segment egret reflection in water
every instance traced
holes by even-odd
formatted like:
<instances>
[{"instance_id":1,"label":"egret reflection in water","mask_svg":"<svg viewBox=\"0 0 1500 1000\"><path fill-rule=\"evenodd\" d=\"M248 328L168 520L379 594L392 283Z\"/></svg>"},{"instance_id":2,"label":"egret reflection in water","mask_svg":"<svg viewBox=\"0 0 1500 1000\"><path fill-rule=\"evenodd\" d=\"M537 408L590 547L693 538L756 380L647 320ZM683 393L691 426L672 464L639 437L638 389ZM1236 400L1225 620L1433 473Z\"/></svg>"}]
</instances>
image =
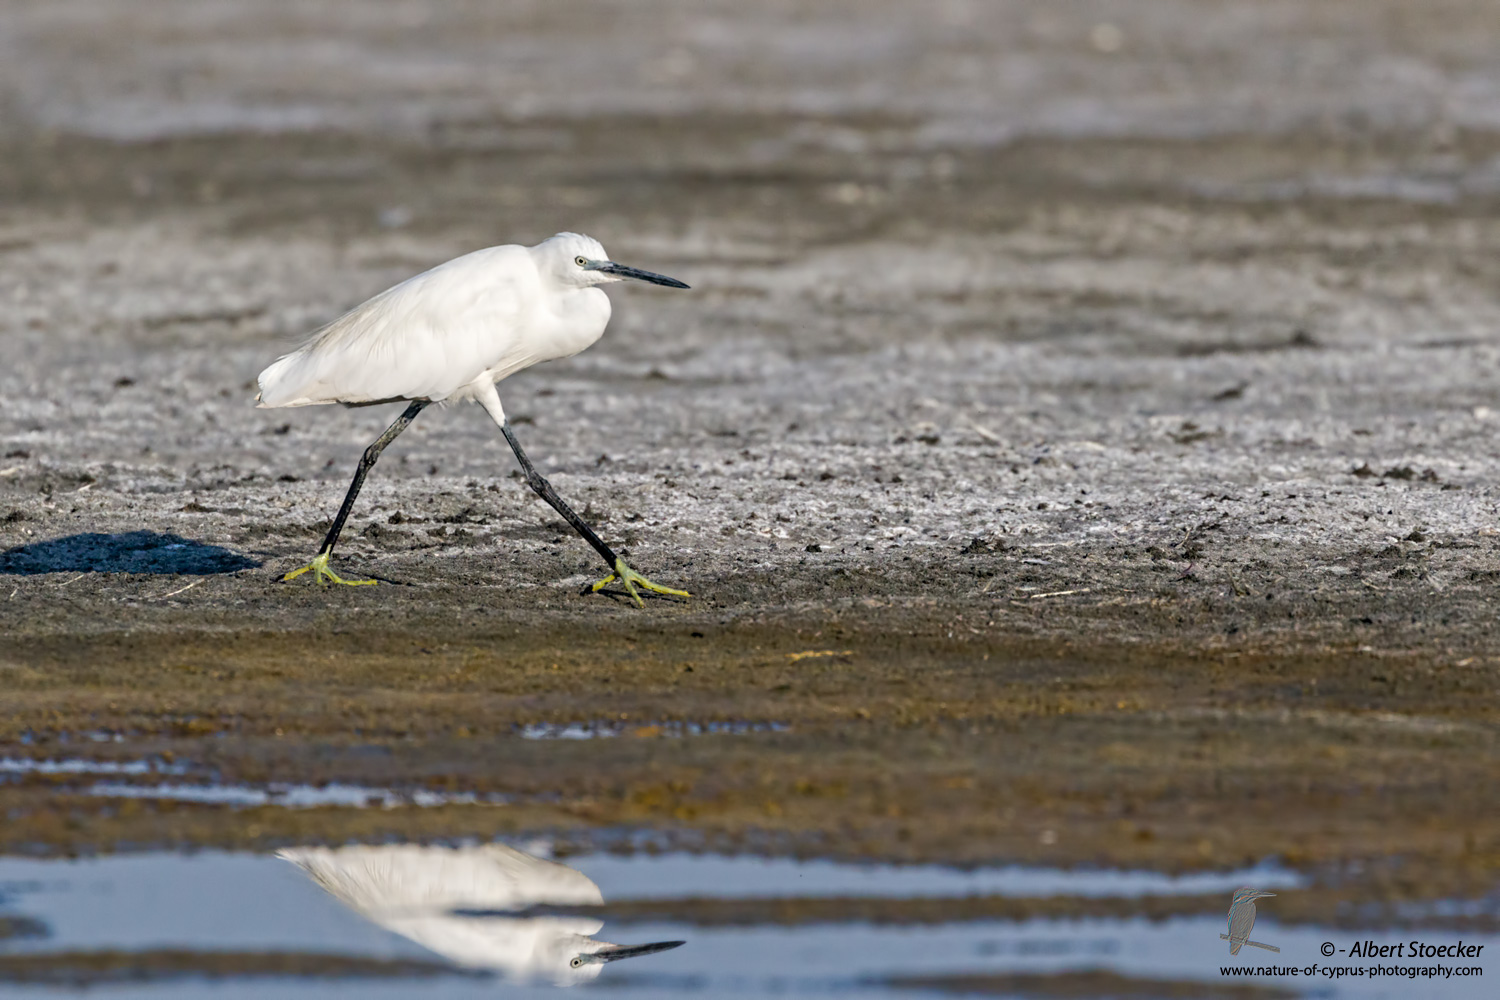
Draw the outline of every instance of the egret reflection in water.
<instances>
[{"instance_id":1,"label":"egret reflection in water","mask_svg":"<svg viewBox=\"0 0 1500 1000\"><path fill-rule=\"evenodd\" d=\"M463 967L490 970L512 980L569 986L598 977L605 963L676 948L681 941L622 946L595 939L604 922L587 916L551 915L529 916L524 912L540 906L598 906L604 901L596 884L576 869L499 844L454 848L408 845L286 849L277 856L298 866L332 896L378 925L409 939Z\"/></svg>"}]
</instances>

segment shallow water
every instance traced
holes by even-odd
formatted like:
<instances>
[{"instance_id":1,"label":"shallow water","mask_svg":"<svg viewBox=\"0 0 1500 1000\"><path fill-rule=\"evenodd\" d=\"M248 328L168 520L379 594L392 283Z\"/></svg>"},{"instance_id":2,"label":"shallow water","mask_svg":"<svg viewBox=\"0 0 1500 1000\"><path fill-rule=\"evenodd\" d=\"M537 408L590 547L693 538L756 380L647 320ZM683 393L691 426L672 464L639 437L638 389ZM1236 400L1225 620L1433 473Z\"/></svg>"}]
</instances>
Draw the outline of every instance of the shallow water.
<instances>
[{"instance_id":1,"label":"shallow water","mask_svg":"<svg viewBox=\"0 0 1500 1000\"><path fill-rule=\"evenodd\" d=\"M245 785L209 785L175 784L133 785L117 782L101 782L84 789L85 794L101 797L164 800L245 807L273 806L294 809L333 806L395 808L407 805L430 807L447 805L504 804L504 797L465 793L440 793L422 790L404 791L340 783L317 786L302 784L272 784L264 788Z\"/></svg>"},{"instance_id":2,"label":"shallow water","mask_svg":"<svg viewBox=\"0 0 1500 1000\"><path fill-rule=\"evenodd\" d=\"M159 760L96 761L77 758L51 759L35 759L16 757L0 758L0 775L45 774L121 774L125 775L186 774L190 770L184 765L175 765Z\"/></svg>"},{"instance_id":3,"label":"shallow water","mask_svg":"<svg viewBox=\"0 0 1500 1000\"><path fill-rule=\"evenodd\" d=\"M430 807L452 805L504 804L505 796L470 793L444 793L421 789L401 790L338 782L320 785L274 782L263 785L207 783L163 783L135 784L119 780L97 782L71 791L75 794L106 798L160 800L238 807L273 807L300 809L333 806L388 809L406 806ZM193 774L194 768L157 759L114 761L93 761L77 758L39 759L0 757L0 783L10 776L53 775L183 776Z\"/></svg>"},{"instance_id":4,"label":"shallow water","mask_svg":"<svg viewBox=\"0 0 1500 1000\"><path fill-rule=\"evenodd\" d=\"M739 735L768 732L786 732L790 727L785 724L773 722L761 723L741 721L691 722L669 721L626 724L603 720L589 722L555 723L539 723L516 727L515 731L521 738L531 740L580 740L613 738L626 734L637 736L656 736L664 738L677 738L706 735Z\"/></svg>"},{"instance_id":5,"label":"shallow water","mask_svg":"<svg viewBox=\"0 0 1500 1000\"><path fill-rule=\"evenodd\" d=\"M443 998L554 993L550 980L570 973L545 965L546 948L561 940L564 958L600 939L627 945L685 940L684 947L604 965L588 988L592 995L893 996L918 993L895 983L903 978L966 975L1036 975L1029 991L1075 993L1060 976L1100 969L1134 980L1200 983L1205 990L1247 981L1219 975L1224 963L1311 965L1324 941L1462 939L1500 952L1500 937L1442 932L1348 931L1279 923L1269 899L1252 936L1282 950L1230 960L1219 938L1225 920L1213 914L1153 922L1138 917L902 922L826 921L787 925L768 922L707 926L693 922L693 900L850 897L902 899L1065 895L1093 898L1225 892L1246 882L1288 893L1304 884L1296 873L1273 866L1172 878L1149 872L1073 871L1018 867L963 870L932 866L897 867L692 855L576 856L553 863L547 842L533 842L523 851L504 846L311 848L266 855L212 852L184 855L153 853L75 860L0 859L0 916L27 917L46 926L47 936L16 939L0 947L3 996L66 996L66 988L18 984L7 962L19 956L54 955L51 972L81 967L79 954L115 950L139 956L177 950L175 976L157 972L147 981L94 983L88 996L238 997L245 996L423 995ZM248 953L271 965L275 956L331 956L419 965L378 969L361 978L240 973L208 978L214 955ZM1480 979L1437 984L1388 978L1356 982L1302 981L1303 991L1329 997L1489 996ZM653 899L660 917L626 921L586 907L601 900L612 906ZM1261 985L1286 986L1292 981L1262 979Z\"/></svg>"}]
</instances>

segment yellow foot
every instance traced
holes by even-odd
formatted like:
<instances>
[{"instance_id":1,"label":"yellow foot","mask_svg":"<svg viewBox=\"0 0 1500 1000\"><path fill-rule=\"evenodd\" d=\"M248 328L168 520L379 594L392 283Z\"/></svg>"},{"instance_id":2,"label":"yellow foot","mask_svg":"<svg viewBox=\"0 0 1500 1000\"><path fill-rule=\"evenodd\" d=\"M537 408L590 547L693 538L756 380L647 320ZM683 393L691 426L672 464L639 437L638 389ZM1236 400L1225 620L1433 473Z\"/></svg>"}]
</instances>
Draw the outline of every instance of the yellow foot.
<instances>
[{"instance_id":1,"label":"yellow foot","mask_svg":"<svg viewBox=\"0 0 1500 1000\"><path fill-rule=\"evenodd\" d=\"M337 584L346 585L375 585L377 580L347 580L340 577L328 568L330 553L321 551L310 564L283 575L282 581L287 582L309 571L315 572L317 581L321 584L330 581Z\"/></svg>"},{"instance_id":2,"label":"yellow foot","mask_svg":"<svg viewBox=\"0 0 1500 1000\"><path fill-rule=\"evenodd\" d=\"M654 583L632 569L622 559L617 557L614 573L592 585L591 592L597 592L614 581L618 580L623 583L629 595L639 608L644 606L636 587L638 585L656 593L687 598L691 596L688 592L659 585Z\"/></svg>"}]
</instances>

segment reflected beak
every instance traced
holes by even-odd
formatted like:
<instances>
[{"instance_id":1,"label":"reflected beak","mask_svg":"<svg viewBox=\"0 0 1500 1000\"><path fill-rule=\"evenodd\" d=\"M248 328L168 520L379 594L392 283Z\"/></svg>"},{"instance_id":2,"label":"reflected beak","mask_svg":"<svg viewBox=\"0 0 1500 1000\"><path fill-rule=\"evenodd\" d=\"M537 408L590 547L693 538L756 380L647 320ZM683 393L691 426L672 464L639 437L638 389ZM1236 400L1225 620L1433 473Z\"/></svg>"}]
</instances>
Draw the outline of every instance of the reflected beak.
<instances>
[{"instance_id":1,"label":"reflected beak","mask_svg":"<svg viewBox=\"0 0 1500 1000\"><path fill-rule=\"evenodd\" d=\"M684 944L684 941L667 941L631 946L610 946L592 954L579 957L591 962L610 962L652 954L676 948Z\"/></svg>"},{"instance_id":2,"label":"reflected beak","mask_svg":"<svg viewBox=\"0 0 1500 1000\"><path fill-rule=\"evenodd\" d=\"M626 266L608 261L591 262L588 269L595 270L625 278L631 278L668 287L684 289L691 288L687 284L678 280L656 273Z\"/></svg>"}]
</instances>

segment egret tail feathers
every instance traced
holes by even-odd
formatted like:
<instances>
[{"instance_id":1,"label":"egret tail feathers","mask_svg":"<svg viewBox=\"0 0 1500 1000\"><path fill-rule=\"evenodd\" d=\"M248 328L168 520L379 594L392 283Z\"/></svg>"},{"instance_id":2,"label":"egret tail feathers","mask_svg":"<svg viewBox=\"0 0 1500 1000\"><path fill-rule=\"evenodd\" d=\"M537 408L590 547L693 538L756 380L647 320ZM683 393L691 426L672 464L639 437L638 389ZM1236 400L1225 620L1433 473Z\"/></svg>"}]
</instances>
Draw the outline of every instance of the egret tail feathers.
<instances>
[{"instance_id":1,"label":"egret tail feathers","mask_svg":"<svg viewBox=\"0 0 1500 1000\"><path fill-rule=\"evenodd\" d=\"M302 359L302 351L297 351L279 358L261 372L257 378L258 392L258 408L271 408L313 404L314 401L300 391L305 387L297 384L300 380L295 377Z\"/></svg>"}]
</instances>

